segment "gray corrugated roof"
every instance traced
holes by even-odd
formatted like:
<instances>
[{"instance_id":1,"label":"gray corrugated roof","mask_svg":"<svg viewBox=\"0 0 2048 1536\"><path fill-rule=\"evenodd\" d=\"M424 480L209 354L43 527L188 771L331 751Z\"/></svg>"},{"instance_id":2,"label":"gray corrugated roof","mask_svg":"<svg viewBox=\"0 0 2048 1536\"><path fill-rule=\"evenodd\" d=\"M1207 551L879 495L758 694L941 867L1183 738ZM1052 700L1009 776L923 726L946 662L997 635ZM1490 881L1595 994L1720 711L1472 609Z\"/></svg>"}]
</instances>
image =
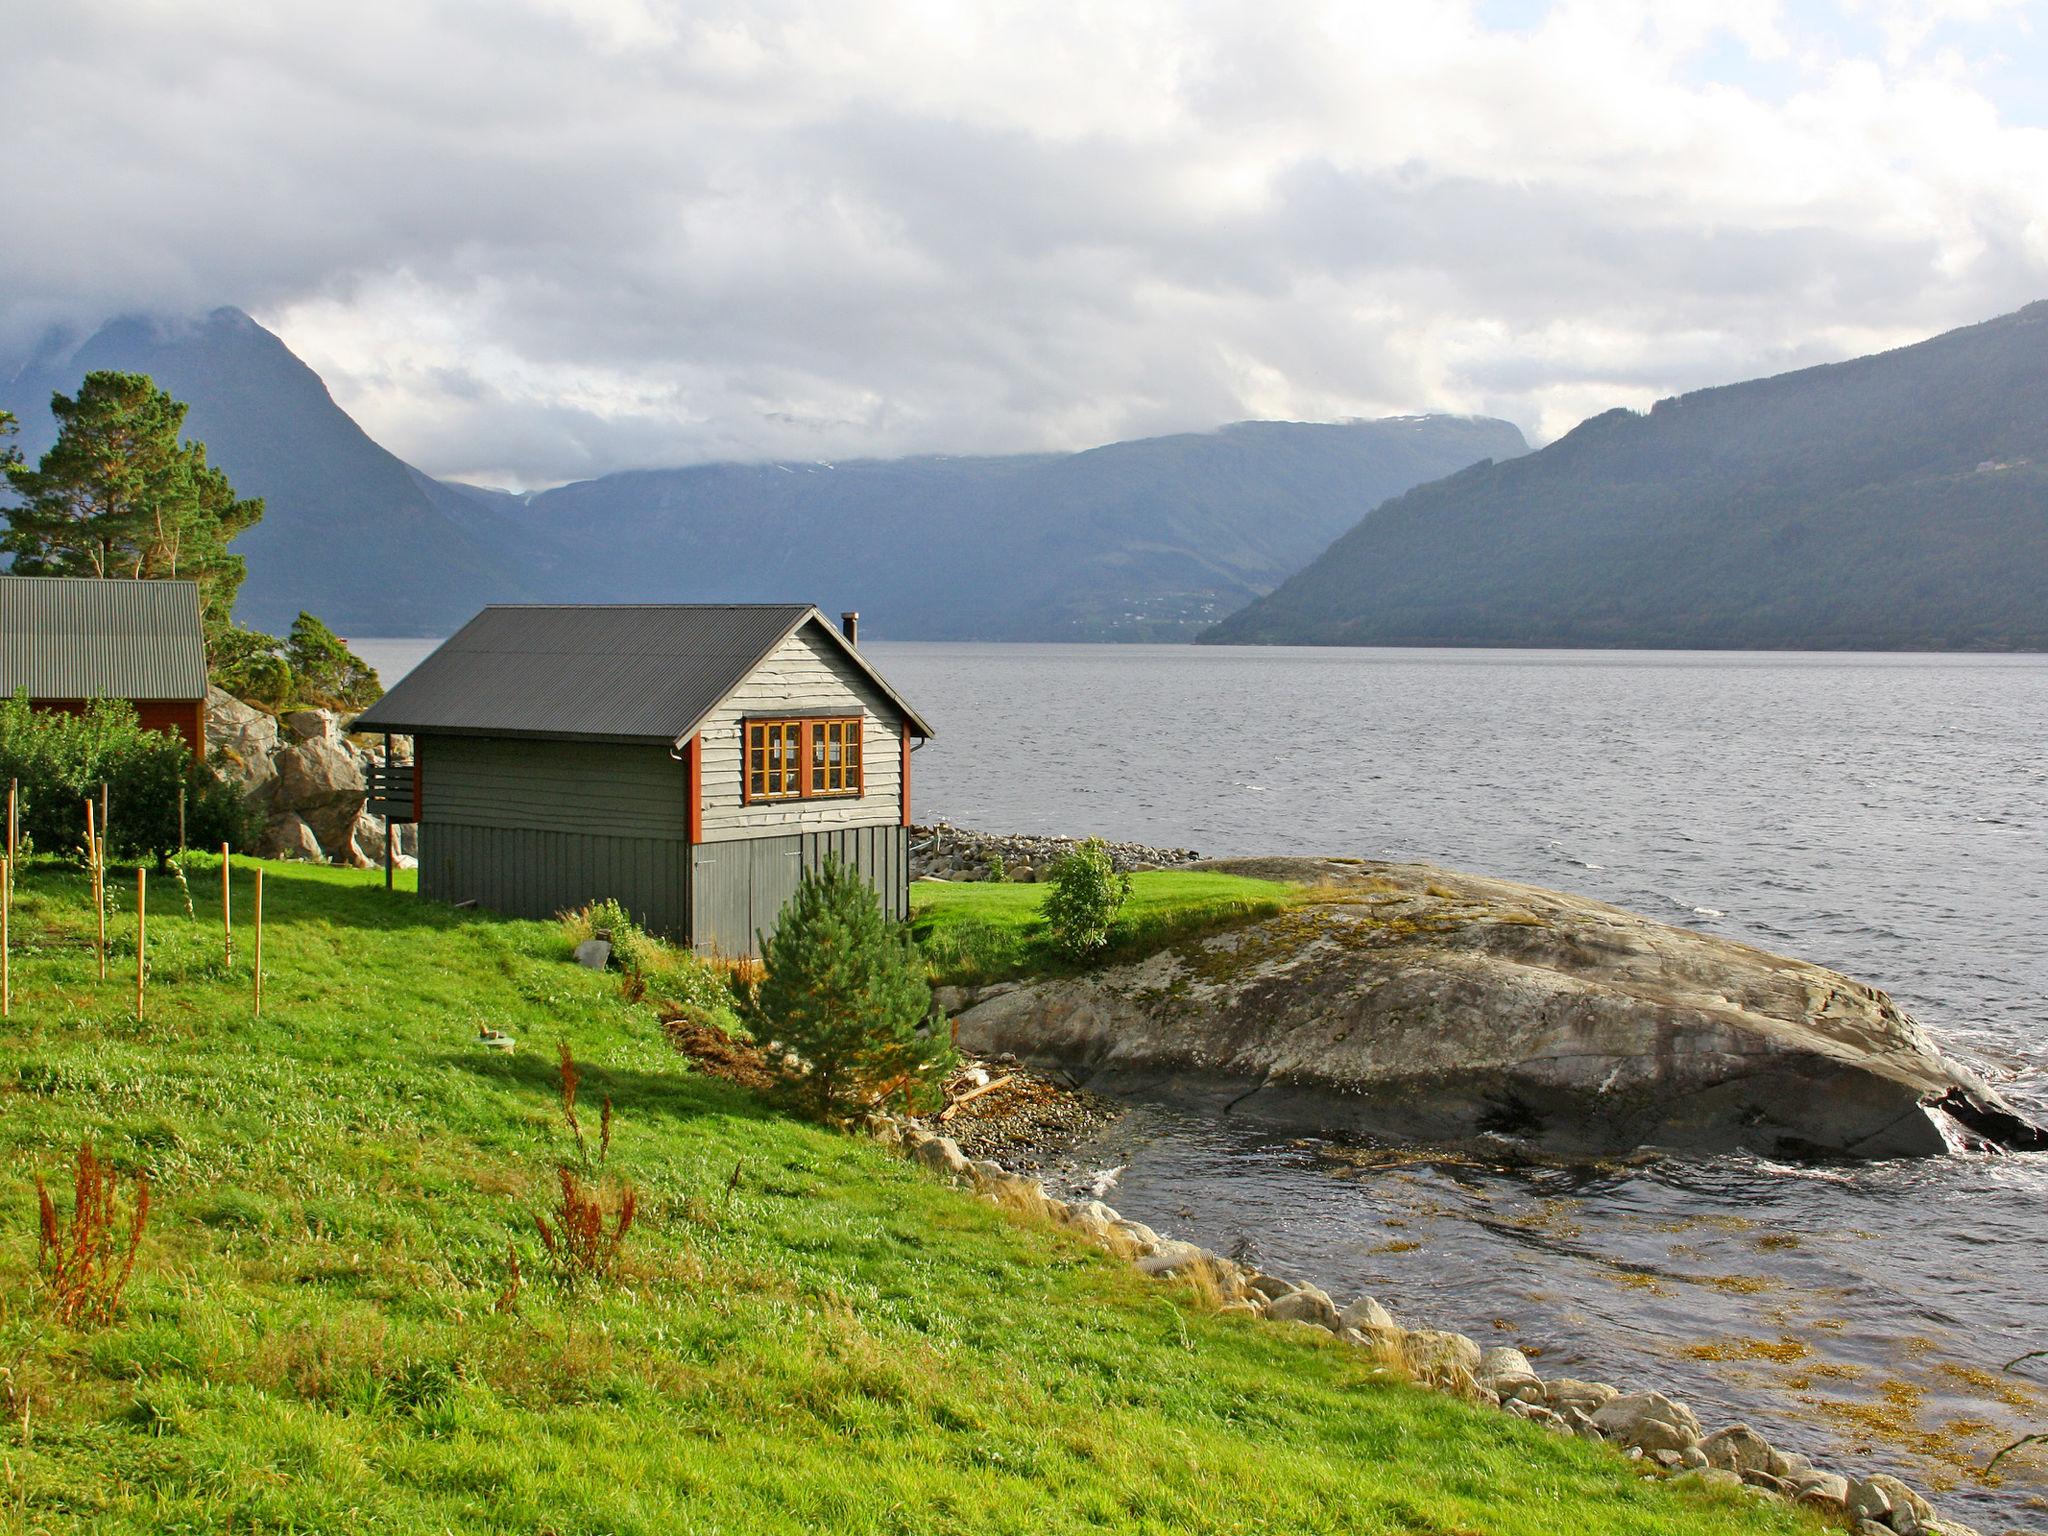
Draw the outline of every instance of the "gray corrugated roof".
<instances>
[{"instance_id":1,"label":"gray corrugated roof","mask_svg":"<svg viewBox=\"0 0 2048 1536\"><path fill-rule=\"evenodd\" d=\"M901 710L917 734L930 735L924 723L812 605L803 604L737 605L622 604L618 605L495 605L486 608L355 720L354 729L408 733L424 731L679 743L770 651L803 623L814 618Z\"/></svg>"},{"instance_id":2,"label":"gray corrugated roof","mask_svg":"<svg viewBox=\"0 0 2048 1536\"><path fill-rule=\"evenodd\" d=\"M207 673L197 585L183 580L106 579L0 575L0 695L11 696L25 689L32 699L75 700L99 697L138 700L198 700L207 694Z\"/></svg>"}]
</instances>

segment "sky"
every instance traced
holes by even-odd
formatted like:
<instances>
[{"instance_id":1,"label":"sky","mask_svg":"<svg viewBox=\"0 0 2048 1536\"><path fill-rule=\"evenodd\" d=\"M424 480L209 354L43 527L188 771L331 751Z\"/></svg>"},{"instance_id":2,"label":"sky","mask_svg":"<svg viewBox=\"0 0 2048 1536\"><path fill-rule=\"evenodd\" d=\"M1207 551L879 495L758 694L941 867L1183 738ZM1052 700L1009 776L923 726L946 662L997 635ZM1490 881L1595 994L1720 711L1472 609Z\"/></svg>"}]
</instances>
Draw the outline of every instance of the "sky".
<instances>
[{"instance_id":1,"label":"sky","mask_svg":"<svg viewBox=\"0 0 2048 1536\"><path fill-rule=\"evenodd\" d=\"M128 312L174 317L233 303L281 334L375 438L431 474L529 488L624 468L696 462L1062 449L1249 418L1330 420L1424 411L1502 415L1541 443L1602 410L1904 343L2048 296L2048 0L1349 0L1128 0L979 5L963 0L353 0L347 8L282 0L0 0L0 356Z\"/></svg>"}]
</instances>

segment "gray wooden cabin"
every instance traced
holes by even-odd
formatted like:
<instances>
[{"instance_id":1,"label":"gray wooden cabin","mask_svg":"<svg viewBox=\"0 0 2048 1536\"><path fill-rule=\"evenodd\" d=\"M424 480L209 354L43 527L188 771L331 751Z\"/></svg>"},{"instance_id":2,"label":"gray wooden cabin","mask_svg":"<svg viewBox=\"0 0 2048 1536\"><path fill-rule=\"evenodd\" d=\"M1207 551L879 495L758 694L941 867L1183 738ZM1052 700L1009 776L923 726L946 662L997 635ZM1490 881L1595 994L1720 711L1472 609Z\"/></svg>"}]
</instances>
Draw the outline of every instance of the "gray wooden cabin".
<instances>
[{"instance_id":1,"label":"gray wooden cabin","mask_svg":"<svg viewBox=\"0 0 2048 1536\"><path fill-rule=\"evenodd\" d=\"M537 919L605 897L617 898L648 930L710 954L751 955L806 871L832 854L860 868L890 913L908 916L911 750L932 734L924 722L816 607L800 605L509 605L488 607L354 721L354 730L413 736L421 895Z\"/></svg>"}]
</instances>

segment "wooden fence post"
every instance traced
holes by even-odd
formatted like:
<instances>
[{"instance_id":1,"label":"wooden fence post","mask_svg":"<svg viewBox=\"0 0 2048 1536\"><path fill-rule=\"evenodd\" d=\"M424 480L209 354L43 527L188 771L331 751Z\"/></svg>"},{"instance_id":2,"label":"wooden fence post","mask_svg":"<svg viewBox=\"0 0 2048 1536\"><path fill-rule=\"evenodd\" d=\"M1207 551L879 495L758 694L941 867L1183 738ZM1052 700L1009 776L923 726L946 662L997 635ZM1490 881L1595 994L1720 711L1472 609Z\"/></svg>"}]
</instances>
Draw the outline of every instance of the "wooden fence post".
<instances>
[{"instance_id":1,"label":"wooden fence post","mask_svg":"<svg viewBox=\"0 0 2048 1536\"><path fill-rule=\"evenodd\" d=\"M0 856L0 1020L11 1015L11 890L14 864L10 857Z\"/></svg>"},{"instance_id":2,"label":"wooden fence post","mask_svg":"<svg viewBox=\"0 0 2048 1536\"><path fill-rule=\"evenodd\" d=\"M18 779L11 779L8 797L6 831L6 857L9 870L15 868L18 861Z\"/></svg>"},{"instance_id":3,"label":"wooden fence post","mask_svg":"<svg viewBox=\"0 0 2048 1536\"><path fill-rule=\"evenodd\" d=\"M231 857L228 843L223 842L221 846L221 895L224 943L224 964L231 969L232 965L232 926L231 903Z\"/></svg>"},{"instance_id":4,"label":"wooden fence post","mask_svg":"<svg viewBox=\"0 0 2048 1536\"><path fill-rule=\"evenodd\" d=\"M146 956L146 868L137 867L137 914L136 1017L139 1022L143 1018Z\"/></svg>"},{"instance_id":5,"label":"wooden fence post","mask_svg":"<svg viewBox=\"0 0 2048 1536\"><path fill-rule=\"evenodd\" d=\"M94 800L89 795L84 799L90 888L96 914L96 950L99 980L104 983L106 977L106 951L103 841L96 828Z\"/></svg>"},{"instance_id":6,"label":"wooden fence post","mask_svg":"<svg viewBox=\"0 0 2048 1536\"><path fill-rule=\"evenodd\" d=\"M259 867L255 872L253 918L254 926L253 949L253 1011L255 1016L260 1017L262 997L262 924L263 902L263 870Z\"/></svg>"}]
</instances>

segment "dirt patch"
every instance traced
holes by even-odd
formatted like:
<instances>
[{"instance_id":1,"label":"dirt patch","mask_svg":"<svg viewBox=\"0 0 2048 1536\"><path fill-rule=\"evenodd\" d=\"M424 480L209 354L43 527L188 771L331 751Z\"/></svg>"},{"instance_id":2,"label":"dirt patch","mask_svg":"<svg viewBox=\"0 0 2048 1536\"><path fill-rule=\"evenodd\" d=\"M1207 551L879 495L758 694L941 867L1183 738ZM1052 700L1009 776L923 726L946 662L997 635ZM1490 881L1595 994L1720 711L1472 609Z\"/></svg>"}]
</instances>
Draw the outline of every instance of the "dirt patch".
<instances>
[{"instance_id":1,"label":"dirt patch","mask_svg":"<svg viewBox=\"0 0 2048 1536\"><path fill-rule=\"evenodd\" d=\"M977 1064L993 1081L1008 1076L1012 1080L961 1106L951 1119L941 1122L935 1113L922 1122L932 1130L953 1138L969 1159L992 1159L1015 1172L1036 1173L1123 1112L1123 1106L1100 1095L1072 1088L1056 1079L1010 1063L992 1062Z\"/></svg>"},{"instance_id":2,"label":"dirt patch","mask_svg":"<svg viewBox=\"0 0 2048 1536\"><path fill-rule=\"evenodd\" d=\"M776 1079L759 1047L750 1041L734 1038L714 1025L684 1013L664 1013L660 1022L676 1050L708 1074L762 1093L774 1087Z\"/></svg>"}]
</instances>

